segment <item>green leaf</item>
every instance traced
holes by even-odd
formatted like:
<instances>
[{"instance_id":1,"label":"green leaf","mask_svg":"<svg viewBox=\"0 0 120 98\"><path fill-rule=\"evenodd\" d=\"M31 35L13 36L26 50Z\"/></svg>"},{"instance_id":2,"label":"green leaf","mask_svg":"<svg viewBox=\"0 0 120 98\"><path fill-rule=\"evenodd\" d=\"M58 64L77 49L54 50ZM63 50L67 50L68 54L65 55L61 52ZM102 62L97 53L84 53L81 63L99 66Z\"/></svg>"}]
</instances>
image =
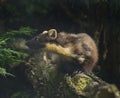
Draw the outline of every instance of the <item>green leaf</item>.
<instances>
[{"instance_id":1,"label":"green leaf","mask_svg":"<svg viewBox=\"0 0 120 98\"><path fill-rule=\"evenodd\" d=\"M5 68L1 68L0 66L0 75L4 76L8 76L6 75L11 76L15 76L12 74L7 72Z\"/></svg>"},{"instance_id":2,"label":"green leaf","mask_svg":"<svg viewBox=\"0 0 120 98\"><path fill-rule=\"evenodd\" d=\"M15 36L19 37L20 35L29 36L33 34L38 30L34 29L33 29L29 27L22 27L18 30L14 30L7 32L5 36L8 37L17 37Z\"/></svg>"}]
</instances>

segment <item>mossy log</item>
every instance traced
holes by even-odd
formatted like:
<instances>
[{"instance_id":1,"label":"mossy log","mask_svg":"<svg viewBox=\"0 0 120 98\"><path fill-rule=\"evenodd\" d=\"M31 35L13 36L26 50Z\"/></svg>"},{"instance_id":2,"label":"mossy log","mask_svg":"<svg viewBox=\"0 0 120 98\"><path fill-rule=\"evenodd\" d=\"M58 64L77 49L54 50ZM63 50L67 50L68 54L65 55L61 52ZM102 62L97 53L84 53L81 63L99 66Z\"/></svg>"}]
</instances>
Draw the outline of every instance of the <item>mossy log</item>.
<instances>
[{"instance_id":1,"label":"mossy log","mask_svg":"<svg viewBox=\"0 0 120 98\"><path fill-rule=\"evenodd\" d=\"M77 72L75 72L71 75L63 74L57 72L56 69L55 65L53 65L48 62L47 63L43 61L42 60L41 55L37 53L33 57L29 59L27 64L31 67L30 68L26 73L30 82L32 83L33 87L39 96L43 98L120 98L120 93L116 86L113 84L111 84L107 83L95 75L93 74L89 74L81 71Z\"/></svg>"},{"instance_id":2,"label":"mossy log","mask_svg":"<svg viewBox=\"0 0 120 98\"><path fill-rule=\"evenodd\" d=\"M26 70L26 74L34 89L37 93L40 98L120 98L120 93L116 86L113 84L109 84L102 80L98 77L93 74L89 74L81 71L77 72L75 72L71 75L68 75L57 72L56 67L56 66L50 63L50 59L46 59L46 61L42 60L44 59L42 58L44 53L41 52L43 51L38 51L37 53L33 53L31 57L23 64L21 65L27 65L25 66L30 67Z\"/></svg>"},{"instance_id":3,"label":"mossy log","mask_svg":"<svg viewBox=\"0 0 120 98\"><path fill-rule=\"evenodd\" d=\"M78 73L71 77L72 76L67 76L66 79L66 81L68 85L71 89L72 90L78 95L81 95L87 98L120 98L120 96L119 91L115 85L111 84L109 84L105 82L96 76L92 74L87 74L83 72L80 72Z\"/></svg>"}]
</instances>

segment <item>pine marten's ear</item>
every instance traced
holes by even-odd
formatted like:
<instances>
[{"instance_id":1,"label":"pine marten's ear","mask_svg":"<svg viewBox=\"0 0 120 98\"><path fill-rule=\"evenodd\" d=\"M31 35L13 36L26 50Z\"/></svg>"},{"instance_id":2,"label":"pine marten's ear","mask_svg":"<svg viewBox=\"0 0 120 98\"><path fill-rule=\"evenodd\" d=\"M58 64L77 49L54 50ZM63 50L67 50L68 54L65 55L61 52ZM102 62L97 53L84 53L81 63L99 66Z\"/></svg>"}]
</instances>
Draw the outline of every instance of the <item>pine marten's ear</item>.
<instances>
[{"instance_id":1,"label":"pine marten's ear","mask_svg":"<svg viewBox=\"0 0 120 98\"><path fill-rule=\"evenodd\" d=\"M54 29L50 29L48 32L49 37L53 40L55 40L57 37L57 31Z\"/></svg>"},{"instance_id":2,"label":"pine marten's ear","mask_svg":"<svg viewBox=\"0 0 120 98\"><path fill-rule=\"evenodd\" d=\"M49 32L47 31L43 31L42 34L47 34Z\"/></svg>"}]
</instances>

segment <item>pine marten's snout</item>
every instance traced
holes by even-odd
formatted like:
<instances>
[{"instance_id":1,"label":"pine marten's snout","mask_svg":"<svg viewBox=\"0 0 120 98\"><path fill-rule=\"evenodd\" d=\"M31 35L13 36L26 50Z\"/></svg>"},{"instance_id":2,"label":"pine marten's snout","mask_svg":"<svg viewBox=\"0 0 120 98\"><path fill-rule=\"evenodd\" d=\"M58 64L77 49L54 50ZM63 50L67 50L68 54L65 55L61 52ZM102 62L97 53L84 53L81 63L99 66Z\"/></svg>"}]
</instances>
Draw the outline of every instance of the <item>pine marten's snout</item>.
<instances>
[{"instance_id":1,"label":"pine marten's snout","mask_svg":"<svg viewBox=\"0 0 120 98\"><path fill-rule=\"evenodd\" d=\"M29 49L33 49L36 50L34 49L44 48L45 47L45 43L41 43L36 41L37 40L30 40L26 42L26 46L27 45Z\"/></svg>"}]
</instances>

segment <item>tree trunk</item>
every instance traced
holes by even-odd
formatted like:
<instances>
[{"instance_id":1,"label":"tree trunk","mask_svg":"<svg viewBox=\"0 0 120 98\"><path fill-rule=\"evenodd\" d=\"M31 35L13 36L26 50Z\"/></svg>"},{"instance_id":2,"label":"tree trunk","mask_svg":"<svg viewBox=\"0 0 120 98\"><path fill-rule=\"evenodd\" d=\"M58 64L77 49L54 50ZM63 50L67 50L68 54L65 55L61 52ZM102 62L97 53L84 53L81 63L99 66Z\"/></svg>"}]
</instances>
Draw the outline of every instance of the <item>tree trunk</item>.
<instances>
[{"instance_id":1,"label":"tree trunk","mask_svg":"<svg viewBox=\"0 0 120 98\"><path fill-rule=\"evenodd\" d=\"M104 64L102 66L102 70L104 74L105 72L106 77L105 75L104 79L112 83L116 83L119 88L120 88L120 77L119 79L120 75L120 36L119 23L118 25L116 21L113 22L112 21L110 25L108 25L109 27L109 29L105 30L104 34L105 36L104 35L106 46L105 45L106 49L107 52L105 53L106 57L104 60Z\"/></svg>"}]
</instances>

